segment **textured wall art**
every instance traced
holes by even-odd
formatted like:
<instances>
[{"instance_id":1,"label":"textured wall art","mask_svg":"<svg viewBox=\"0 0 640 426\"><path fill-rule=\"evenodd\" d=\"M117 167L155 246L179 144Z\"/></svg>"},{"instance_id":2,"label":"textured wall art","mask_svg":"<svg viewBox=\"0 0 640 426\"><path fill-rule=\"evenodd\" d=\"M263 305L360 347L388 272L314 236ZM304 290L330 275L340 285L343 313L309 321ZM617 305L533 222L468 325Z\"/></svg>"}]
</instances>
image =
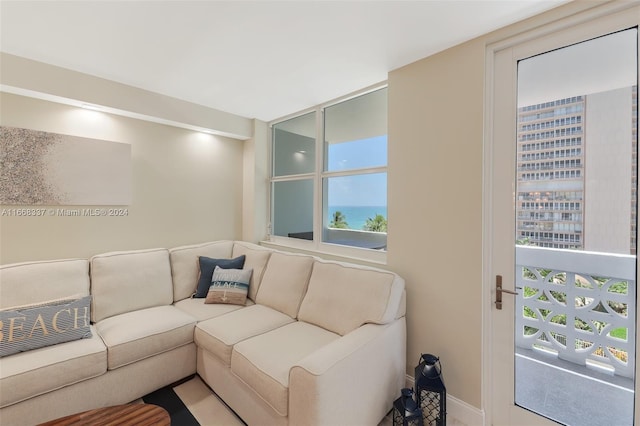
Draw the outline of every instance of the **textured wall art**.
<instances>
[{"instance_id":1,"label":"textured wall art","mask_svg":"<svg viewBox=\"0 0 640 426\"><path fill-rule=\"evenodd\" d=\"M0 126L0 204L13 205L129 205L131 201L131 145L129 144L71 136L19 128Z\"/></svg>"}]
</instances>

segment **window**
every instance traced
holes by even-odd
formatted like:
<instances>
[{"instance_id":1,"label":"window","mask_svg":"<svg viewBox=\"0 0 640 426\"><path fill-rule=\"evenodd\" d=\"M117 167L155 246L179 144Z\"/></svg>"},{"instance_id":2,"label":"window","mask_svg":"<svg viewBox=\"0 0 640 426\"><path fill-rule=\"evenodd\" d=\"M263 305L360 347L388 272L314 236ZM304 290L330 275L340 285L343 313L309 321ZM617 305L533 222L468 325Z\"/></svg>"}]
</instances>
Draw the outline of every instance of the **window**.
<instances>
[{"instance_id":1,"label":"window","mask_svg":"<svg viewBox=\"0 0 640 426\"><path fill-rule=\"evenodd\" d=\"M312 239L313 227L314 185L315 159L315 113L310 113L277 124L272 127L272 177L271 193L272 203L272 234L277 236L306 239Z\"/></svg>"},{"instance_id":2,"label":"window","mask_svg":"<svg viewBox=\"0 0 640 426\"><path fill-rule=\"evenodd\" d=\"M384 253L386 249L387 225L387 88L374 89L347 99L319 106L312 111L292 118L272 123L272 148L271 209L272 239L276 242L316 250L356 256L374 259L384 258L370 252Z\"/></svg>"}]
</instances>

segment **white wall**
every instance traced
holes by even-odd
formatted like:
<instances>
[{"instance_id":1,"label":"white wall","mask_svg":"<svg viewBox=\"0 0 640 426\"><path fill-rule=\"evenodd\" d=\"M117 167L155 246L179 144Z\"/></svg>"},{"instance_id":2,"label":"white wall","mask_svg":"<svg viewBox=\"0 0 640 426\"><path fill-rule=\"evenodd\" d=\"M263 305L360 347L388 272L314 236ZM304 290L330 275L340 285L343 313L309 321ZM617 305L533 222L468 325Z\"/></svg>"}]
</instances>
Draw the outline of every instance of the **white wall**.
<instances>
[{"instance_id":1,"label":"white wall","mask_svg":"<svg viewBox=\"0 0 640 426\"><path fill-rule=\"evenodd\" d=\"M0 216L0 263L4 264L22 261L74 257L86 257L106 251L158 247L167 247L221 239L240 239L242 235L242 220L243 142L236 140L55 103L4 93L0 93L0 125L46 131L131 144L133 200L125 217L30 217ZM24 206L1 205L0 209L11 209Z\"/></svg>"}]
</instances>

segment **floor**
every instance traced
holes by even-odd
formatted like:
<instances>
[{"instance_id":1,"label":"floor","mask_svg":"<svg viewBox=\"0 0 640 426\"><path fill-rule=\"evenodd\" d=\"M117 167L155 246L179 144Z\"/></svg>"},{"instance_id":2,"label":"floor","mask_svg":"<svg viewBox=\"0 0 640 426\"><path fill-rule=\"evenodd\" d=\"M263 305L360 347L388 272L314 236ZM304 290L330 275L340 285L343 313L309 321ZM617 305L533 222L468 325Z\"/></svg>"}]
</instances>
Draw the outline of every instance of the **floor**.
<instances>
[{"instance_id":1,"label":"floor","mask_svg":"<svg viewBox=\"0 0 640 426\"><path fill-rule=\"evenodd\" d=\"M577 426L633 426L634 396L634 380L613 376L552 358L548 358L529 351L521 351L516 357L516 400L517 404L533 411L543 414L547 417L562 424Z\"/></svg>"},{"instance_id":2,"label":"floor","mask_svg":"<svg viewBox=\"0 0 640 426\"><path fill-rule=\"evenodd\" d=\"M173 388L174 392L179 396L182 401L187 407L191 413L202 426L243 426L246 424L236 416L211 390L197 375L192 379L187 381ZM390 413L378 426L392 426L392 421Z\"/></svg>"},{"instance_id":3,"label":"floor","mask_svg":"<svg viewBox=\"0 0 640 426\"><path fill-rule=\"evenodd\" d=\"M634 396L632 380L612 376L572 364L538 355L529 351L520 351L516 357L516 369L518 381L516 388L516 402L526 408L543 414L559 423L574 426L620 426L633 425ZM199 423L204 426L243 426L244 424L211 390L199 377L194 378L173 388L176 393ZM392 426L392 421L390 413L377 426ZM461 424L452 419L452 424Z\"/></svg>"}]
</instances>

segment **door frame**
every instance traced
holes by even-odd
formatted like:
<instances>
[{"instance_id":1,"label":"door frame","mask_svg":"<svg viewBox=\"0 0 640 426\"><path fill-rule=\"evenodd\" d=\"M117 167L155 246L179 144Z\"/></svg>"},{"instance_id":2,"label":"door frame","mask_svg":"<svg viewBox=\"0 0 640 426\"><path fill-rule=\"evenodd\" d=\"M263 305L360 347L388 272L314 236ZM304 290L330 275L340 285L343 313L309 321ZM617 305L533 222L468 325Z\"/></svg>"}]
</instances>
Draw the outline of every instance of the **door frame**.
<instances>
[{"instance_id":1,"label":"door frame","mask_svg":"<svg viewBox=\"0 0 640 426\"><path fill-rule=\"evenodd\" d=\"M535 19L527 23L527 27L514 34L513 30L508 34L500 32L496 34L494 39L488 41L485 54L485 93L484 116L483 165L483 206L482 210L483 236L483 251L482 316L483 320L482 355L482 386L481 405L484 412L484 425L492 425L495 417L493 405L494 372L492 367L493 353L493 324L495 308L495 276L499 272L493 270L492 258L495 248L493 237L493 220L494 184L493 155L498 147L493 143L496 132L494 126L496 101L494 97L495 83L494 85L495 62L497 54L508 49L518 50L519 46L535 40L553 39L558 46L572 44L575 40L576 35L584 34L584 39L593 38L594 29L592 25L597 24L597 31L604 33L616 31L622 26L640 26L640 1L616 1L599 2L573 2L560 10L555 19L551 20L539 21ZM640 420L640 381L636 380L635 399L635 419ZM515 74L512 81L507 82L515 95L517 88L517 81ZM636 357L636 371L640 372L640 357ZM557 33L572 30L569 40L565 34ZM510 61L517 63L518 58L514 54ZM515 192L515 179L510 184ZM636 327L636 341L638 342L638 327ZM523 51L519 50L518 55L522 55ZM515 170L515 155L513 166ZM518 69L514 65L514 72Z\"/></svg>"}]
</instances>

